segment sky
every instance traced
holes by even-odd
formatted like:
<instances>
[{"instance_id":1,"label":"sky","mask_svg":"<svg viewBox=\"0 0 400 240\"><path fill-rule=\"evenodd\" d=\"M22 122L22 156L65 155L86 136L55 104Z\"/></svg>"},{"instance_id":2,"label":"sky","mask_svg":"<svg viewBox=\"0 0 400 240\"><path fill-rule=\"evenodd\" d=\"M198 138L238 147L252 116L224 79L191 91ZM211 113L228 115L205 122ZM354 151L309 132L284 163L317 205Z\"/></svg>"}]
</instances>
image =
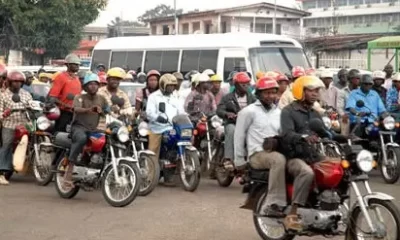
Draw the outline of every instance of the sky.
<instances>
[{"instance_id":1,"label":"sky","mask_svg":"<svg viewBox=\"0 0 400 240\"><path fill-rule=\"evenodd\" d=\"M139 15L143 14L147 10L153 8L159 4L174 5L174 0L108 0L109 2L106 10L101 12L99 18L94 22L89 25L96 26L105 26L109 23L116 17L121 17L125 20L136 20ZM274 0L205 0L176 0L177 8L181 8L185 11L194 10L192 9L206 10L236 6L258 3L263 2L269 2L273 4ZM276 0L277 5L289 6L290 7L295 5L296 0Z\"/></svg>"}]
</instances>

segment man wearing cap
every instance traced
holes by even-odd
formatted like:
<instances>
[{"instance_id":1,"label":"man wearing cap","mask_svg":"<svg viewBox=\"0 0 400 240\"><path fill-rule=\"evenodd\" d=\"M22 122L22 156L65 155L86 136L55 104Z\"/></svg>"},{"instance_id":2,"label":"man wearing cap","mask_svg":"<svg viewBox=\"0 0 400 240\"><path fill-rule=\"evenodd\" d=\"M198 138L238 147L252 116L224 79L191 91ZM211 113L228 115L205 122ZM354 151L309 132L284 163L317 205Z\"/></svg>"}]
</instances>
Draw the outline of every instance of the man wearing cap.
<instances>
[{"instance_id":1,"label":"man wearing cap","mask_svg":"<svg viewBox=\"0 0 400 240\"><path fill-rule=\"evenodd\" d=\"M224 95L226 95L226 91L223 89L221 89L222 77L220 77L220 76L216 74L212 76L210 80L211 82L211 88L210 90L213 95L214 95L217 106L218 105Z\"/></svg>"},{"instance_id":2,"label":"man wearing cap","mask_svg":"<svg viewBox=\"0 0 400 240\"><path fill-rule=\"evenodd\" d=\"M216 104L215 99L213 95L209 90L209 83L210 79L208 75L204 73L197 75L195 80L196 84L195 90L191 92L185 101L185 111L195 119L201 118L200 113L203 113L208 116L214 114L216 110Z\"/></svg>"},{"instance_id":3,"label":"man wearing cap","mask_svg":"<svg viewBox=\"0 0 400 240\"><path fill-rule=\"evenodd\" d=\"M386 107L389 112L396 117L396 120L398 120L400 116L399 94L400 86L400 73L396 73L392 78L392 87L388 90L386 98Z\"/></svg>"},{"instance_id":4,"label":"man wearing cap","mask_svg":"<svg viewBox=\"0 0 400 240\"><path fill-rule=\"evenodd\" d=\"M383 88L383 84L385 80L385 76L386 74L382 71L377 70L379 71L374 71L372 75L373 77L374 84L372 88L372 89L376 91L381 98L384 104L386 104L386 98L387 90L384 86Z\"/></svg>"},{"instance_id":5,"label":"man wearing cap","mask_svg":"<svg viewBox=\"0 0 400 240\"><path fill-rule=\"evenodd\" d=\"M333 82L333 73L325 68L320 74L320 78L324 84L325 87L320 89L320 97L321 105L325 107L332 107L336 109L337 89L334 85Z\"/></svg>"},{"instance_id":6,"label":"man wearing cap","mask_svg":"<svg viewBox=\"0 0 400 240\"><path fill-rule=\"evenodd\" d=\"M184 102L185 100L183 92L184 89L181 89L181 86L184 79L183 75L179 72L176 72L172 74L174 75L177 80L178 84L174 92L172 93L177 97L178 97L179 100Z\"/></svg>"}]
</instances>

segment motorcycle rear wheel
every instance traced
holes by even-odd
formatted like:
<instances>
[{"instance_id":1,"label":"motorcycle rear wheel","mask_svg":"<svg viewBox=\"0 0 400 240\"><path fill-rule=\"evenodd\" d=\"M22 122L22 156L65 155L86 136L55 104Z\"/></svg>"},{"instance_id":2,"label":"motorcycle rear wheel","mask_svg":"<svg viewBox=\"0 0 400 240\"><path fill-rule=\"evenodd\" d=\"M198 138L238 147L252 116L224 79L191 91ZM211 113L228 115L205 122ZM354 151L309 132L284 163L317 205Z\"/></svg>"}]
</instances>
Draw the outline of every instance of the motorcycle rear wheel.
<instances>
[{"instance_id":1,"label":"motorcycle rear wheel","mask_svg":"<svg viewBox=\"0 0 400 240\"><path fill-rule=\"evenodd\" d=\"M197 188L199 186L201 175L201 169L199 159L199 157L196 151L191 151L186 149L184 155L186 159L184 159L187 168L188 166L192 172L188 175L184 170L181 162L179 162L179 168L178 168L180 179L182 183L182 186L185 191L194 192Z\"/></svg>"},{"instance_id":2,"label":"motorcycle rear wheel","mask_svg":"<svg viewBox=\"0 0 400 240\"><path fill-rule=\"evenodd\" d=\"M73 188L65 189L64 186L62 186L64 183L64 175L65 167L63 166L63 162L65 161L59 161L59 162L56 169L57 171L55 174L55 186L59 196L65 199L71 199L75 197L79 191L80 189L80 187L75 185Z\"/></svg>"},{"instance_id":3,"label":"motorcycle rear wheel","mask_svg":"<svg viewBox=\"0 0 400 240\"><path fill-rule=\"evenodd\" d=\"M379 167L380 171L385 182L389 184L393 184L397 182L400 177L400 148L396 147L388 147L387 151L388 161L393 161L394 166L392 170L393 174L389 174L388 171L388 166L384 166L383 160L380 162ZM389 160L389 156L392 156L392 159Z\"/></svg>"},{"instance_id":4,"label":"motorcycle rear wheel","mask_svg":"<svg viewBox=\"0 0 400 240\"><path fill-rule=\"evenodd\" d=\"M224 146L222 145L223 146L219 146L215 153L213 157L213 161L216 167L216 176L219 186L224 187L229 187L232 183L234 179L234 177L230 171L226 170L223 164L224 158Z\"/></svg>"},{"instance_id":5,"label":"motorcycle rear wheel","mask_svg":"<svg viewBox=\"0 0 400 240\"><path fill-rule=\"evenodd\" d=\"M142 154L142 156L139 156L139 162L141 169L141 171L146 171L147 173L147 177L146 179L142 179L139 192L139 196L146 196L150 194L156 187L158 184L160 177L160 167L159 163L155 157L156 156L151 156L147 154ZM146 169L141 168L143 165L147 166Z\"/></svg>"}]
</instances>

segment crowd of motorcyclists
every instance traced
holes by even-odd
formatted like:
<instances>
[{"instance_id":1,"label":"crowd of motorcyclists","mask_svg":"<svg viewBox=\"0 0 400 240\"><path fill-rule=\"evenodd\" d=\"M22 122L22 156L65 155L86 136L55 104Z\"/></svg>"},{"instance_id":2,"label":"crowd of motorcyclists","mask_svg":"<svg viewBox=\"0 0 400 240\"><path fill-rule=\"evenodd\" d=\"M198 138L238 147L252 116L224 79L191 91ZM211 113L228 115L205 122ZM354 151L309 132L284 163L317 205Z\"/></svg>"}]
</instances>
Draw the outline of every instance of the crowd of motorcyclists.
<instances>
[{"instance_id":1,"label":"crowd of motorcyclists","mask_svg":"<svg viewBox=\"0 0 400 240\"><path fill-rule=\"evenodd\" d=\"M60 111L55 124L55 131L71 132L72 145L68 158L69 163L65 176L65 184L71 187L75 183L71 181L73 165L80 165L78 156L83 150L90 132L96 131L102 123L103 113L110 113L117 117L122 115L147 121L150 129L148 147L158 160L163 133L172 129L171 120L179 114L187 114L194 124L203 116L210 118L215 115L223 120L225 133L224 168L233 170L239 176L248 168L270 170L266 214L271 217L285 217L284 224L287 229L300 231L302 227L296 213L298 206L305 206L315 176L309 164L329 159L311 151L307 146L319 142L319 137L311 132L309 125L310 120L335 113L340 117L340 133L347 136L361 118L363 126L357 130L356 136L363 137L367 123L375 122L375 117L396 116L400 113L400 73L393 74L393 66L387 65L384 70L362 75L358 69L342 69L337 73L337 82L333 72L328 68L316 71L298 66L292 67L290 77L281 72L257 72L254 82L249 72L232 72L226 81L230 84L229 90L221 87L224 79L209 68L201 72L194 70L184 75L178 72L161 74L156 70L151 70L146 74L117 68L106 69L105 65L99 64L94 72L87 72L80 81L78 74L80 59L72 54L65 58L67 70L50 77L44 73L39 74L39 81L52 83L50 91L45 101L55 103ZM24 114L13 109L35 97L28 88L35 76L12 70L0 69L1 86L0 109L0 117L2 125L2 146L0 150L0 185L7 185L6 173L12 170L12 148L15 126L29 123ZM146 85L136 92L136 103L133 111L127 94L119 88L119 83L124 80L142 82ZM294 178L294 192L291 211L286 215L282 212L287 203L285 183L286 172ZM164 173L164 185L174 185L173 176ZM360 99L365 103L363 107L356 105ZM17 94L21 100L16 103L13 99ZM164 103L165 109L159 110L160 103ZM215 171L211 171L211 178L215 178ZM114 101L116 96L120 101Z\"/></svg>"}]
</instances>

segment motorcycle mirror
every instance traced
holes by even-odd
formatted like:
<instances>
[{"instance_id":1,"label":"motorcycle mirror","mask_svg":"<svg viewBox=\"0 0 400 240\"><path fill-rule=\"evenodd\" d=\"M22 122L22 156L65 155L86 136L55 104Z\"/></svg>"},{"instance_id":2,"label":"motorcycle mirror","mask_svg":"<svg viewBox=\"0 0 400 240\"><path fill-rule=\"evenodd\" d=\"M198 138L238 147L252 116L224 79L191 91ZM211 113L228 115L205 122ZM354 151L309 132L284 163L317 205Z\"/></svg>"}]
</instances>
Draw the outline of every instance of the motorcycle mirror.
<instances>
[{"instance_id":1,"label":"motorcycle mirror","mask_svg":"<svg viewBox=\"0 0 400 240\"><path fill-rule=\"evenodd\" d=\"M68 94L67 97L68 100L74 100L75 96L76 95L70 94Z\"/></svg>"},{"instance_id":2,"label":"motorcycle mirror","mask_svg":"<svg viewBox=\"0 0 400 240\"><path fill-rule=\"evenodd\" d=\"M166 109L166 106L164 102L160 102L159 105L159 112L164 113L165 113Z\"/></svg>"},{"instance_id":3,"label":"motorcycle mirror","mask_svg":"<svg viewBox=\"0 0 400 240\"><path fill-rule=\"evenodd\" d=\"M358 100L356 103L356 106L359 108L361 108L365 106L365 104L362 100Z\"/></svg>"},{"instance_id":4,"label":"motorcycle mirror","mask_svg":"<svg viewBox=\"0 0 400 240\"><path fill-rule=\"evenodd\" d=\"M19 103L21 100L20 96L17 94L13 94L12 97L12 101L16 103Z\"/></svg>"}]
</instances>

